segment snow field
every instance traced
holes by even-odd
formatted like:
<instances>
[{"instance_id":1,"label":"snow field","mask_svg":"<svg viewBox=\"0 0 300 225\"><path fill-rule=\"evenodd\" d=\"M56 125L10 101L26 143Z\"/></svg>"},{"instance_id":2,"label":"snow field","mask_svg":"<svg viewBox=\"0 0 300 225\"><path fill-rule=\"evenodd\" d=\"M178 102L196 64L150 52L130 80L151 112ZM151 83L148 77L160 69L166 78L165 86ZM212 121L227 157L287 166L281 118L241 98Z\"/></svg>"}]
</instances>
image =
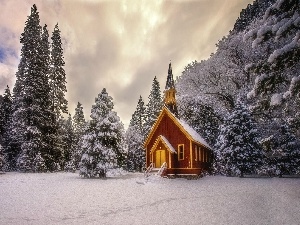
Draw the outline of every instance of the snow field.
<instances>
[{"instance_id":1,"label":"snow field","mask_svg":"<svg viewBox=\"0 0 300 225\"><path fill-rule=\"evenodd\" d=\"M145 183L142 174L130 174L104 180L79 178L78 174L64 173L31 174L19 173L7 173L0 175L0 224L113 224L229 224L283 224L294 225L299 224L300 218L300 179L270 178L266 179L240 178L233 178L217 176L207 177L198 180L151 178Z\"/></svg>"}]
</instances>

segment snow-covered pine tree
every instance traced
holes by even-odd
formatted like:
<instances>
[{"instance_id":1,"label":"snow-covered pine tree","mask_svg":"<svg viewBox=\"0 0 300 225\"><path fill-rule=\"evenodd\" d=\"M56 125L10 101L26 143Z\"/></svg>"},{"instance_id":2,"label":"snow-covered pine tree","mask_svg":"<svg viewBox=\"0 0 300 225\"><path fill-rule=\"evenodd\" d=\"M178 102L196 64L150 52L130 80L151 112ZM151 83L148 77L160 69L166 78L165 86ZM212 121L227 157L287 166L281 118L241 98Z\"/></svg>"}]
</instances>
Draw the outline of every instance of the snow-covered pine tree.
<instances>
[{"instance_id":1,"label":"snow-covered pine tree","mask_svg":"<svg viewBox=\"0 0 300 225\"><path fill-rule=\"evenodd\" d=\"M74 132L76 136L77 139L79 139L82 135L86 126L86 122L84 116L82 103L78 102L77 107L75 109L75 113L73 117Z\"/></svg>"},{"instance_id":2,"label":"snow-covered pine tree","mask_svg":"<svg viewBox=\"0 0 300 225\"><path fill-rule=\"evenodd\" d=\"M62 43L60 35L60 31L57 23L51 37L52 42L51 45L50 72L49 80L51 89L50 91L51 107L52 116L51 120L52 120L51 124L52 128L51 132L52 146L51 157L57 166L58 161L61 161L61 157L63 157L62 146L65 144L61 143L62 139L59 135L61 114L63 113L67 113L67 105L68 103L65 97L65 92L67 91L66 86L66 76L64 68L65 63L63 59L63 54Z\"/></svg>"},{"instance_id":3,"label":"snow-covered pine tree","mask_svg":"<svg viewBox=\"0 0 300 225\"><path fill-rule=\"evenodd\" d=\"M10 152L8 147L10 142L9 127L10 122L11 118L12 98L8 85L3 96L2 101L0 105L0 137L1 135L0 141L1 139L0 144L2 145L3 149L3 154L4 154L7 161L5 170L10 170L10 162L17 157L12 153L14 152Z\"/></svg>"},{"instance_id":4,"label":"snow-covered pine tree","mask_svg":"<svg viewBox=\"0 0 300 225\"><path fill-rule=\"evenodd\" d=\"M241 32L245 30L250 24L250 23L259 18L262 18L267 8L277 0L265 0L263 1L259 0L255 0L252 4L248 4L247 8L243 9L240 14L240 16L236 21L235 25L234 26L233 32Z\"/></svg>"},{"instance_id":5,"label":"snow-covered pine tree","mask_svg":"<svg viewBox=\"0 0 300 225\"><path fill-rule=\"evenodd\" d=\"M43 76L41 77L40 84L41 88L40 93L41 101L40 106L42 111L41 130L42 134L41 139L42 137L43 144L39 152L40 156L35 157L42 157L47 168L51 171L53 171L53 165L55 164L53 156L53 142L54 142L52 133L55 128L55 124L53 124L52 120L54 113L51 108L51 102L50 93L51 89L49 80L50 76L50 51L49 34L47 29L47 25L45 24L42 31L41 38L41 44L39 50L41 57L40 67L39 69ZM46 171L43 167L39 172ZM36 167L34 170L36 171Z\"/></svg>"},{"instance_id":6,"label":"snow-covered pine tree","mask_svg":"<svg viewBox=\"0 0 300 225\"><path fill-rule=\"evenodd\" d=\"M87 177L104 177L108 169L123 167L125 162L124 141L124 129L119 117L118 117L116 112L113 111L113 98L107 94L105 87L95 100L95 104L92 106L91 115L91 120L86 134L84 135L82 147L84 151L80 164L80 175Z\"/></svg>"},{"instance_id":7,"label":"snow-covered pine tree","mask_svg":"<svg viewBox=\"0 0 300 225\"><path fill-rule=\"evenodd\" d=\"M220 116L216 114L213 108L206 104L204 104L198 97L181 96L178 100L179 116L183 119L198 133L208 142L210 146L214 146L216 141L219 130L219 126L221 122Z\"/></svg>"},{"instance_id":8,"label":"snow-covered pine tree","mask_svg":"<svg viewBox=\"0 0 300 225\"><path fill-rule=\"evenodd\" d=\"M273 147L274 147L273 151L272 158L274 158L273 162L275 163L276 173L277 175L281 176L284 174L300 174L300 166L299 168L300 162L300 144L297 140L295 136L291 131L287 123L284 123L279 129L280 131L278 136L273 141Z\"/></svg>"},{"instance_id":9,"label":"snow-covered pine tree","mask_svg":"<svg viewBox=\"0 0 300 225\"><path fill-rule=\"evenodd\" d=\"M151 128L155 122L159 114L162 109L163 104L161 95L160 86L159 82L158 82L156 76L153 81L149 96L148 95L148 100L149 100L146 106L146 110L145 127L145 131L146 135L148 134Z\"/></svg>"},{"instance_id":10,"label":"snow-covered pine tree","mask_svg":"<svg viewBox=\"0 0 300 225\"><path fill-rule=\"evenodd\" d=\"M17 156L21 152L17 165L19 170L28 171L30 166L28 163L33 161L35 155L44 145L42 134L44 126L44 118L45 114L44 101L47 98L45 90L47 87L47 74L44 73L43 68L45 68L43 57L41 53L41 30L39 14L35 5L31 9L31 13L25 24L24 31L21 35L20 41L22 45L21 52L21 57L16 77L17 77L14 89L14 95L12 109L13 112L10 130L11 139L10 146Z\"/></svg>"},{"instance_id":11,"label":"snow-covered pine tree","mask_svg":"<svg viewBox=\"0 0 300 225\"><path fill-rule=\"evenodd\" d=\"M7 129L11 115L12 96L11 95L9 87L7 85L7 87L3 96L2 95L2 99L0 102L0 144L2 144L5 149L4 139L5 137L5 133Z\"/></svg>"},{"instance_id":12,"label":"snow-covered pine tree","mask_svg":"<svg viewBox=\"0 0 300 225\"><path fill-rule=\"evenodd\" d=\"M299 100L300 86L300 78L298 74L300 66L300 30L300 21L299 17L300 5L298 0L277 0L266 10L262 19L255 21L244 36L244 42L252 41L252 45L253 51L260 52L261 56L256 59L254 63L250 63L244 68L255 78L253 88L248 94L248 98L255 100L254 108L258 111L265 111L269 110L268 114L272 113L272 117L282 118L282 112L285 111L285 115L292 117L295 115L300 104ZM277 108L277 112L273 111Z\"/></svg>"},{"instance_id":13,"label":"snow-covered pine tree","mask_svg":"<svg viewBox=\"0 0 300 225\"><path fill-rule=\"evenodd\" d=\"M38 152L35 157L33 161L33 171L36 172L45 172L47 171L47 167L46 166L45 161L42 156L40 152Z\"/></svg>"},{"instance_id":14,"label":"snow-covered pine tree","mask_svg":"<svg viewBox=\"0 0 300 225\"><path fill-rule=\"evenodd\" d=\"M0 143L0 171L3 171L3 167L4 168L6 163L3 151L2 145Z\"/></svg>"},{"instance_id":15,"label":"snow-covered pine tree","mask_svg":"<svg viewBox=\"0 0 300 225\"><path fill-rule=\"evenodd\" d=\"M127 169L130 171L142 171L142 169L145 163L145 152L143 146L143 144L145 137L144 122L145 124L145 109L144 102L141 96L140 95L136 109L131 118L129 126L126 132L126 141L128 150L127 155Z\"/></svg>"},{"instance_id":16,"label":"snow-covered pine tree","mask_svg":"<svg viewBox=\"0 0 300 225\"><path fill-rule=\"evenodd\" d=\"M67 106L68 103L65 97L65 93L67 92L66 85L66 76L64 68L65 63L63 59L63 54L62 43L59 29L58 24L56 24L51 38L52 42L51 47L51 59L50 66L51 64L50 78L51 90L52 110L55 112L57 120L59 117L60 119L61 113L68 113Z\"/></svg>"},{"instance_id":17,"label":"snow-covered pine tree","mask_svg":"<svg viewBox=\"0 0 300 225\"><path fill-rule=\"evenodd\" d=\"M67 119L65 119L62 117L59 119L58 124L58 139L59 144L56 145L57 151L61 153L61 157L56 161L56 165L64 169L66 168L65 165L67 164L69 165L68 161L71 161L73 152L74 150L74 129L71 115L70 113Z\"/></svg>"},{"instance_id":18,"label":"snow-covered pine tree","mask_svg":"<svg viewBox=\"0 0 300 225\"><path fill-rule=\"evenodd\" d=\"M72 163L70 164L74 164L75 168L77 168L79 164L82 154L82 148L81 148L83 136L87 127L87 123L85 120L83 111L83 107L81 103L79 101L75 109L75 113L73 118L74 136L74 150L71 157Z\"/></svg>"},{"instance_id":19,"label":"snow-covered pine tree","mask_svg":"<svg viewBox=\"0 0 300 225\"><path fill-rule=\"evenodd\" d=\"M259 144L258 139L258 135L255 124L248 109L239 101L238 101L233 112L226 118L224 123L221 127L220 131L215 148L215 168L219 173L229 175L236 175L243 176L243 174L247 172L254 173L256 169L262 166L264 157Z\"/></svg>"}]
</instances>

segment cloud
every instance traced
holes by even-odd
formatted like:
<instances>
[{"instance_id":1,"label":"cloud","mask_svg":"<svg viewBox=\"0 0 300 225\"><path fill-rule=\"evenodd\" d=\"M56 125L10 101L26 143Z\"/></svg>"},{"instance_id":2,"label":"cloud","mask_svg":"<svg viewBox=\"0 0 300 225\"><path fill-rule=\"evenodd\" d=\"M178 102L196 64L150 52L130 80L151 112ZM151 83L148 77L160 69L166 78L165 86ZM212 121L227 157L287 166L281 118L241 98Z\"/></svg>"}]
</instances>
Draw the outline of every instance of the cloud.
<instances>
[{"instance_id":1,"label":"cloud","mask_svg":"<svg viewBox=\"0 0 300 225\"><path fill-rule=\"evenodd\" d=\"M55 24L58 23L61 31L66 65L65 68L67 76L67 98L69 102L70 113L73 114L78 101L83 104L86 118L89 118L91 106L98 94L105 87L110 95L114 98L115 109L127 127L140 95L147 103L153 79L157 77L163 91L170 59L172 61L174 77L179 76L186 65L192 61L208 58L211 53L215 51L217 41L229 32L242 9L253 0L242 1L238 0L223 1L215 0L187 1L146 1L124 0L117 1L77 0L24 0L0 1L1 12L0 17L0 49L5 49L6 58L0 63L0 94L4 88L4 83L14 84L14 75L17 67L20 50L19 37L23 31L25 22L30 12L30 7L35 3L40 14L41 25L47 23L50 36Z\"/></svg>"}]
</instances>

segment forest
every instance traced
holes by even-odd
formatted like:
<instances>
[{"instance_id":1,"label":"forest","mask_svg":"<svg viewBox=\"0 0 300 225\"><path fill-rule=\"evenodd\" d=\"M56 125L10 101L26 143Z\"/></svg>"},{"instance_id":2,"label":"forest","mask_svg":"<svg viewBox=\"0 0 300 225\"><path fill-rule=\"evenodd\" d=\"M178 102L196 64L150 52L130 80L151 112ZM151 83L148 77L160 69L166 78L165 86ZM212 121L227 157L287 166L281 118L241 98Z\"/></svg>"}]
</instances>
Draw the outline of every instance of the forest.
<instances>
[{"instance_id":1,"label":"forest","mask_svg":"<svg viewBox=\"0 0 300 225\"><path fill-rule=\"evenodd\" d=\"M177 101L179 116L198 132L214 149L214 163L211 173L235 176L242 176L246 173L266 174L270 176L281 176L285 174L300 174L300 115L299 111L300 69L299 59L300 55L300 7L299 0L256 0L241 12L232 30L216 44L218 49L208 59L199 62L195 61L187 65L181 75L176 79ZM68 114L68 103L65 97L66 85L62 45L58 23L55 27L50 39L47 26L41 27L37 7L33 4L20 39L22 47L20 61L16 75L16 82L11 93L9 86L0 100L0 166L3 171L38 172L50 172L63 170L75 172L78 168L83 177L103 177L109 169L120 168L130 171L142 171L145 163L143 144L163 105L162 95L159 82L154 77L147 103L140 96L126 132L114 108L113 99L104 88L97 96L91 110L90 120L85 120L82 103L78 102L74 115Z\"/></svg>"}]
</instances>

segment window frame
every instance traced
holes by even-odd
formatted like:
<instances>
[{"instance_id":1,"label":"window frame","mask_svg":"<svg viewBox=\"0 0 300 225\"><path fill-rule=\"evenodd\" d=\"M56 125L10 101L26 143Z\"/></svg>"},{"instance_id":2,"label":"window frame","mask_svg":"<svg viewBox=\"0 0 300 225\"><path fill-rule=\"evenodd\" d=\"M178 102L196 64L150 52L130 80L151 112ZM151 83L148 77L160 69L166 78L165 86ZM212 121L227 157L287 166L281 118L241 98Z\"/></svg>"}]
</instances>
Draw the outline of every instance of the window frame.
<instances>
[{"instance_id":1,"label":"window frame","mask_svg":"<svg viewBox=\"0 0 300 225\"><path fill-rule=\"evenodd\" d=\"M202 150L200 146L198 148L198 152L199 158L198 156L198 161L202 162Z\"/></svg>"},{"instance_id":2,"label":"window frame","mask_svg":"<svg viewBox=\"0 0 300 225\"><path fill-rule=\"evenodd\" d=\"M178 144L178 153L177 151L178 155L178 161L184 160L184 144ZM181 155L181 151L180 150L182 147L182 158Z\"/></svg>"}]
</instances>

